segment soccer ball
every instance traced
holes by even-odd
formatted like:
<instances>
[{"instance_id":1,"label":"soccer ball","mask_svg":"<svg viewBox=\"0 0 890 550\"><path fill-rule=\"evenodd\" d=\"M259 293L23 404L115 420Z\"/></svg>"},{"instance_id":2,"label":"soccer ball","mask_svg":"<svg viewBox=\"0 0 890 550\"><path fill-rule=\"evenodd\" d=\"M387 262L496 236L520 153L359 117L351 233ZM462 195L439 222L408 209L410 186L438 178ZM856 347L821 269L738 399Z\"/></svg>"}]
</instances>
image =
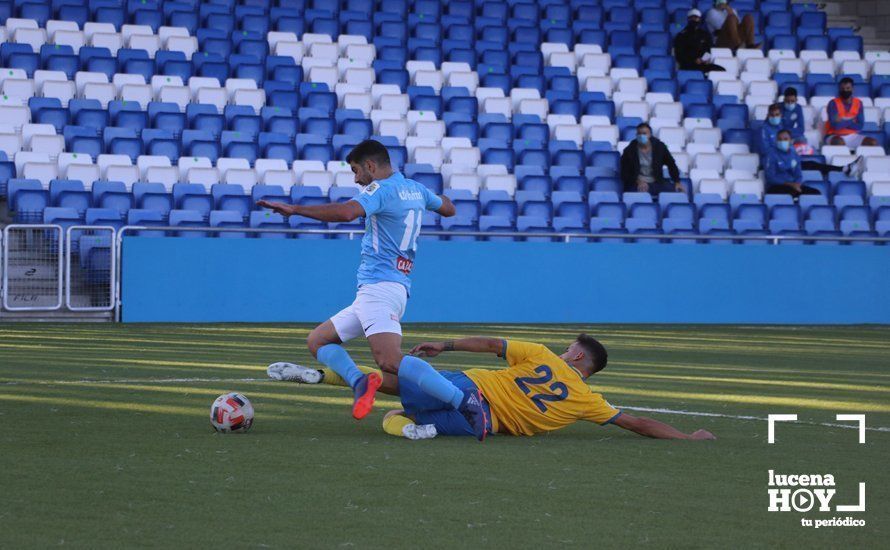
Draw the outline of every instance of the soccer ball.
<instances>
[{"instance_id":1,"label":"soccer ball","mask_svg":"<svg viewBox=\"0 0 890 550\"><path fill-rule=\"evenodd\" d=\"M251 428L254 418L254 408L248 399L240 393L232 392L220 396L213 402L210 412L211 424L218 433L245 433Z\"/></svg>"}]
</instances>

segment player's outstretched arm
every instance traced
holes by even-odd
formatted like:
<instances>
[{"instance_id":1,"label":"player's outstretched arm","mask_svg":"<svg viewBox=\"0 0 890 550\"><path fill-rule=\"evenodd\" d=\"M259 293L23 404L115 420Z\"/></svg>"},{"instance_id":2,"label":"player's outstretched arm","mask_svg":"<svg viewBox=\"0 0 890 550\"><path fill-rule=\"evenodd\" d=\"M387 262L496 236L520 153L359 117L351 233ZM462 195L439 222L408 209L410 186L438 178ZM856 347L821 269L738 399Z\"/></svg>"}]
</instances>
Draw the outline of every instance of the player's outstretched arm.
<instances>
[{"instance_id":1,"label":"player's outstretched arm","mask_svg":"<svg viewBox=\"0 0 890 550\"><path fill-rule=\"evenodd\" d=\"M419 344L411 350L411 355L430 357L434 357L445 351L459 351L483 353L494 353L498 355L503 355L504 347L504 340L485 337L471 337L443 342L428 342Z\"/></svg>"},{"instance_id":2,"label":"player's outstretched arm","mask_svg":"<svg viewBox=\"0 0 890 550\"><path fill-rule=\"evenodd\" d=\"M634 416L624 412L612 423L620 427L647 437L662 439L712 440L717 438L706 430L699 430L691 434L684 433L676 429L669 425L651 418Z\"/></svg>"},{"instance_id":3,"label":"player's outstretched arm","mask_svg":"<svg viewBox=\"0 0 890 550\"><path fill-rule=\"evenodd\" d=\"M365 209L356 201L352 200L341 203L333 203L321 205L292 205L284 203L261 200L257 202L257 206L270 209L284 216L298 215L325 222L349 222L365 215Z\"/></svg>"},{"instance_id":4,"label":"player's outstretched arm","mask_svg":"<svg viewBox=\"0 0 890 550\"><path fill-rule=\"evenodd\" d=\"M456 208L450 198L444 195L439 195L439 197L442 201L442 205L435 211L443 217L453 217L456 213Z\"/></svg>"}]
</instances>

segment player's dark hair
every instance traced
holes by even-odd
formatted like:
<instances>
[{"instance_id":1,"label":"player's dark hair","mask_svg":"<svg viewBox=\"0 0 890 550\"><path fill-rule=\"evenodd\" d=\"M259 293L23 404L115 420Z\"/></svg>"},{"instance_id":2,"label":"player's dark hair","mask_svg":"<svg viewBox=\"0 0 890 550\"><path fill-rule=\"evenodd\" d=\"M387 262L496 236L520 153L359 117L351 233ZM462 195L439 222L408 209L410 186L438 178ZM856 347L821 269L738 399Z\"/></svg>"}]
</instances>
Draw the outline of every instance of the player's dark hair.
<instances>
[{"instance_id":1,"label":"player's dark hair","mask_svg":"<svg viewBox=\"0 0 890 550\"><path fill-rule=\"evenodd\" d=\"M794 87L789 86L785 88L784 92L784 96L789 96L789 95L797 97L798 95L797 89Z\"/></svg>"},{"instance_id":2,"label":"player's dark hair","mask_svg":"<svg viewBox=\"0 0 890 550\"><path fill-rule=\"evenodd\" d=\"M782 106L778 103L773 103L775 104L771 104L768 108L768 113L773 113L771 112L777 111L781 112Z\"/></svg>"},{"instance_id":3,"label":"player's dark hair","mask_svg":"<svg viewBox=\"0 0 890 550\"><path fill-rule=\"evenodd\" d=\"M360 164L368 160L373 161L382 166L390 166L390 157L385 146L378 141L371 139L363 141L354 147L348 155L346 159L347 163L353 163Z\"/></svg>"},{"instance_id":4,"label":"player's dark hair","mask_svg":"<svg viewBox=\"0 0 890 550\"><path fill-rule=\"evenodd\" d=\"M791 132L788 130L783 129L777 133L777 138L783 135L788 135L788 137L791 137Z\"/></svg>"},{"instance_id":5,"label":"player's dark hair","mask_svg":"<svg viewBox=\"0 0 890 550\"><path fill-rule=\"evenodd\" d=\"M652 134L652 131L651 126L647 123L644 122L637 125L636 130L638 131L642 129L648 129Z\"/></svg>"},{"instance_id":6,"label":"player's dark hair","mask_svg":"<svg viewBox=\"0 0 890 550\"><path fill-rule=\"evenodd\" d=\"M843 85L849 83L850 85L854 85L854 82L852 78L848 77L845 77L840 80L839 85Z\"/></svg>"},{"instance_id":7,"label":"player's dark hair","mask_svg":"<svg viewBox=\"0 0 890 550\"><path fill-rule=\"evenodd\" d=\"M604 346L592 336L582 333L575 339L578 343L590 357L593 369L591 374L601 371L605 368L608 360L608 355Z\"/></svg>"}]
</instances>

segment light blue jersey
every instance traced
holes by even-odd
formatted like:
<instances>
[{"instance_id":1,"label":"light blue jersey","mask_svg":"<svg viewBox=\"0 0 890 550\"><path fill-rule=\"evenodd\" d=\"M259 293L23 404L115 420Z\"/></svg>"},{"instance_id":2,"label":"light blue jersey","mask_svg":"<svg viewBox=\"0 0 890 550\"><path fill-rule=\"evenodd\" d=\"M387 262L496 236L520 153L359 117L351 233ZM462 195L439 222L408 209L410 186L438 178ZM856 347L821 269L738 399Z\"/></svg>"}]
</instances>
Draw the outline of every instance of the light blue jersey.
<instances>
[{"instance_id":1,"label":"light blue jersey","mask_svg":"<svg viewBox=\"0 0 890 550\"><path fill-rule=\"evenodd\" d=\"M442 199L430 191L422 184L404 177L401 173L396 172L388 178L370 183L355 199L363 208L366 215L366 230L362 242L361 264L358 271L358 286L386 281L401 283L410 291L409 275L413 267L418 238L425 210L438 210L442 205Z\"/></svg>"}]
</instances>

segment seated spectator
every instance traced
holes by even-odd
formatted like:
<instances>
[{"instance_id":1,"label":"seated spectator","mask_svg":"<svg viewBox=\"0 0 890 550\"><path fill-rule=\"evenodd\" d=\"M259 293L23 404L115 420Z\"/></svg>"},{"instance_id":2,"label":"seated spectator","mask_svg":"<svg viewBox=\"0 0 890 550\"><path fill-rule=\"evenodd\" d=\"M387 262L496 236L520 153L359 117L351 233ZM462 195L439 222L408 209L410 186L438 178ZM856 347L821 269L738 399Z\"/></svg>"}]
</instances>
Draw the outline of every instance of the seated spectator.
<instances>
[{"instance_id":1,"label":"seated spectator","mask_svg":"<svg viewBox=\"0 0 890 550\"><path fill-rule=\"evenodd\" d=\"M853 97L853 79L846 77L839 82L839 97L834 98L827 106L827 119L825 123L825 143L832 145L845 145L853 150L861 145L873 146L878 144L876 140L861 134L864 123L864 111L862 103L858 98Z\"/></svg>"},{"instance_id":2,"label":"seated spectator","mask_svg":"<svg viewBox=\"0 0 890 550\"><path fill-rule=\"evenodd\" d=\"M786 129L791 133L793 142L797 145L807 143L805 132L805 122L802 107L797 103L798 95L796 88L792 87L787 87L784 91L784 97L782 113L782 129Z\"/></svg>"},{"instance_id":3,"label":"seated spectator","mask_svg":"<svg viewBox=\"0 0 890 550\"><path fill-rule=\"evenodd\" d=\"M760 139L758 143L760 153L763 157L768 153L770 149L774 148L777 140L778 133L783 129L782 124L782 116L781 107L777 104L773 104L768 109L768 115L761 128L760 135Z\"/></svg>"},{"instance_id":4,"label":"seated spectator","mask_svg":"<svg viewBox=\"0 0 890 550\"><path fill-rule=\"evenodd\" d=\"M760 48L760 44L755 42L755 23L753 18L750 14L746 15L740 20L737 14L729 5L727 0L715 0L714 6L706 15L707 29L714 35L716 47L728 48L734 51L742 47L755 49Z\"/></svg>"},{"instance_id":5,"label":"seated spectator","mask_svg":"<svg viewBox=\"0 0 890 550\"><path fill-rule=\"evenodd\" d=\"M800 159L792 147L791 133L787 130L780 130L778 134L775 146L770 148L767 154L765 170L766 188L767 194L787 194L797 198L802 194L813 195L821 194L817 189L802 185L802 169Z\"/></svg>"},{"instance_id":6,"label":"seated spectator","mask_svg":"<svg viewBox=\"0 0 890 550\"><path fill-rule=\"evenodd\" d=\"M701 24L701 11L692 8L687 15L687 26L674 38L674 51L680 70L697 70L706 73L712 71L725 71L725 68L710 62L711 58L712 36Z\"/></svg>"},{"instance_id":7,"label":"seated spectator","mask_svg":"<svg viewBox=\"0 0 890 550\"><path fill-rule=\"evenodd\" d=\"M621 175L625 191L636 192L648 192L654 195L664 192L674 191L686 192L680 181L679 170L673 157L665 144L652 136L651 128L646 122L637 126L637 138L629 144L622 153L620 164ZM666 180L662 174L666 165L670 176L670 181Z\"/></svg>"},{"instance_id":8,"label":"seated spectator","mask_svg":"<svg viewBox=\"0 0 890 550\"><path fill-rule=\"evenodd\" d=\"M761 129L760 145L761 162L765 165L769 150L775 148L778 138L778 134L782 131L787 131L794 136L790 129L784 127L783 111L787 112L786 108L779 104L774 104L769 107L767 118ZM822 173L823 179L830 172L841 172L855 179L860 179L864 166L864 158L860 155L852 162L844 166L837 166L810 160L801 160L801 170L816 170ZM815 154L805 141L801 144L795 142L794 149L798 155L807 154L805 155Z\"/></svg>"}]
</instances>

